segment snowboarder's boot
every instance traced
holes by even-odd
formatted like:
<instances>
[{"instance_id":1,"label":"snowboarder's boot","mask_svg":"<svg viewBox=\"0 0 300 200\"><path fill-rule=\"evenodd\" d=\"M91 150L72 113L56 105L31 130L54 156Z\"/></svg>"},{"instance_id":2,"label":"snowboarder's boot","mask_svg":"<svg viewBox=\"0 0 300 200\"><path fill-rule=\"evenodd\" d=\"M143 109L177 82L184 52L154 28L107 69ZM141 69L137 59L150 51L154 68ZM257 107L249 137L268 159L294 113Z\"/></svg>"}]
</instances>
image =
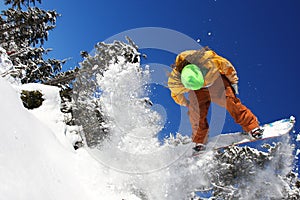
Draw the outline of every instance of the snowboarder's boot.
<instances>
[{"instance_id":1,"label":"snowboarder's boot","mask_svg":"<svg viewBox=\"0 0 300 200\"><path fill-rule=\"evenodd\" d=\"M264 130L262 128L258 127L259 128L256 128L251 131L250 130L250 134L253 138L257 139L261 139L263 135Z\"/></svg>"},{"instance_id":2,"label":"snowboarder's boot","mask_svg":"<svg viewBox=\"0 0 300 200\"><path fill-rule=\"evenodd\" d=\"M193 149L193 155L197 155L202 153L206 150L206 146L203 144L196 144L196 145Z\"/></svg>"}]
</instances>

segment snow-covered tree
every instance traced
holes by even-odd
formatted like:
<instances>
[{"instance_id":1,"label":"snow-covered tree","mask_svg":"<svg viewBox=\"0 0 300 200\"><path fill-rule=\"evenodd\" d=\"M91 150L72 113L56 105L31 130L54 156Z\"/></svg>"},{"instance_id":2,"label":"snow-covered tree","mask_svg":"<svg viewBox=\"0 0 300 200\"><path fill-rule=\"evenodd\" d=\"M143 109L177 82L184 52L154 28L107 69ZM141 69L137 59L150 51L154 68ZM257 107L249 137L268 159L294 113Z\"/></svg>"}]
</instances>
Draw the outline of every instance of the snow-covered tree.
<instances>
[{"instance_id":1,"label":"snow-covered tree","mask_svg":"<svg viewBox=\"0 0 300 200\"><path fill-rule=\"evenodd\" d=\"M256 149L245 146L243 147L232 146L225 149L224 151L216 153L214 157L214 166L210 177L212 185L213 197L219 199L299 199L300 197L299 182L297 178L297 174L293 171L293 156L292 154L293 148L287 141L283 143L279 142L272 145L266 144L265 143L264 148L269 150L267 152L259 151Z\"/></svg>"},{"instance_id":2,"label":"snow-covered tree","mask_svg":"<svg viewBox=\"0 0 300 200\"><path fill-rule=\"evenodd\" d=\"M5 0L5 5L12 4L13 7L18 7L16 8L21 9L21 5L25 5L25 4L29 5L31 2L34 6L36 2L36 0ZM41 3L41 0L37 0L37 2Z\"/></svg>"},{"instance_id":3,"label":"snow-covered tree","mask_svg":"<svg viewBox=\"0 0 300 200\"><path fill-rule=\"evenodd\" d=\"M61 69L66 60L50 59L44 59L44 55L48 53L52 49L45 49L42 47L44 43L48 38L49 31L55 29L56 18L60 15L54 10L48 11L35 7L30 7L30 3L35 4L35 0L6 0L5 3L12 6L6 10L3 10L0 16L0 45L5 49L11 60L16 68L8 74L20 78L22 83L37 82L45 82L54 77ZM25 6L25 10L21 8ZM40 0L37 1L41 4Z\"/></svg>"},{"instance_id":4,"label":"snow-covered tree","mask_svg":"<svg viewBox=\"0 0 300 200\"><path fill-rule=\"evenodd\" d=\"M101 42L96 44L94 55L91 55L86 52L81 52L82 56L86 59L80 63L81 67L77 75L76 80L74 83L73 96L75 102L75 106L73 109L75 119L75 123L82 126L85 140L88 146L95 146L100 145L103 140L109 135L109 128L106 124L107 118L103 114L102 109L103 105L100 104L98 100L101 90L97 82L97 76L102 76L110 64L117 63L121 61L127 63L139 63L140 55L137 51L137 46L127 37L129 44L120 41L116 41L110 44L108 44Z\"/></svg>"}]
</instances>

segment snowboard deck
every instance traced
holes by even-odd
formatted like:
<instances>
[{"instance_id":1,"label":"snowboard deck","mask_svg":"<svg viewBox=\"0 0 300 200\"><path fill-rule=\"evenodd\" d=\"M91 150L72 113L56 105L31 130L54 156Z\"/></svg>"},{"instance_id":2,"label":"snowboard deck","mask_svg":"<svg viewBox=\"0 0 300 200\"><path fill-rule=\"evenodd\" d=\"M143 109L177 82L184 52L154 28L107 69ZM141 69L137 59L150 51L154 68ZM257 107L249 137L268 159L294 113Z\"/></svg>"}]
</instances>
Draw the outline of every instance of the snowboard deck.
<instances>
[{"instance_id":1,"label":"snowboard deck","mask_svg":"<svg viewBox=\"0 0 300 200\"><path fill-rule=\"evenodd\" d=\"M227 147L232 146L247 146L251 144L253 142L268 142L268 144L271 140L275 139L274 141L289 133L293 128L295 123L295 119L292 115L289 119L283 119L262 125L263 130L264 128L263 137L259 139L255 139L252 137L247 133L239 132L233 133L221 134L209 139L209 140L206 146L206 150L202 152L197 153L193 152L192 155L193 156L201 155L210 150L221 150Z\"/></svg>"}]
</instances>

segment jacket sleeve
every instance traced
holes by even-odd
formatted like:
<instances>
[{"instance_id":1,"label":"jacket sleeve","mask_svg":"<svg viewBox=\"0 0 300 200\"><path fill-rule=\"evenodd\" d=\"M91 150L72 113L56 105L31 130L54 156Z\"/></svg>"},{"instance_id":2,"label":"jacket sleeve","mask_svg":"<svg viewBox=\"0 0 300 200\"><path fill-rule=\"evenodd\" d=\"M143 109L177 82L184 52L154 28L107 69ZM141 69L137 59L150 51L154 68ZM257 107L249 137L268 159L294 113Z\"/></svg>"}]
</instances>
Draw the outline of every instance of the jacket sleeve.
<instances>
[{"instance_id":1,"label":"jacket sleeve","mask_svg":"<svg viewBox=\"0 0 300 200\"><path fill-rule=\"evenodd\" d=\"M180 105L183 106L188 106L188 101L185 97L184 94L176 94L171 92L171 95L175 102Z\"/></svg>"},{"instance_id":2,"label":"jacket sleeve","mask_svg":"<svg viewBox=\"0 0 300 200\"><path fill-rule=\"evenodd\" d=\"M176 103L183 106L187 106L188 105L188 101L183 94L189 91L189 89L185 88L181 82L180 78L180 74L174 68L173 71L170 73L168 81L168 88L169 88L171 92L171 96Z\"/></svg>"},{"instance_id":3,"label":"jacket sleeve","mask_svg":"<svg viewBox=\"0 0 300 200\"><path fill-rule=\"evenodd\" d=\"M220 56L216 55L212 58L212 59L214 63L218 68L221 74L225 75L232 84L234 84L238 83L238 78L237 73L233 65L226 59Z\"/></svg>"}]
</instances>

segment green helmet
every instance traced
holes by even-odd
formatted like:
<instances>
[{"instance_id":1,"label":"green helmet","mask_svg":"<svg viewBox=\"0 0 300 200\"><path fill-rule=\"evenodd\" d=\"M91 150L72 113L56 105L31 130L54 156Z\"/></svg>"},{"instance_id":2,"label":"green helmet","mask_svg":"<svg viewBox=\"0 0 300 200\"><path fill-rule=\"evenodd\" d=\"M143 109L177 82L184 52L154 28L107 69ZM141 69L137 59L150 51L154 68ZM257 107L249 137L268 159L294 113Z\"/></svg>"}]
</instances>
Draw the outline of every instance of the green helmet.
<instances>
[{"instance_id":1,"label":"green helmet","mask_svg":"<svg viewBox=\"0 0 300 200\"><path fill-rule=\"evenodd\" d=\"M199 90L204 84L204 80L203 75L201 71L197 65L193 64L187 64L183 69L181 73L181 81L185 88L187 88L193 90Z\"/></svg>"}]
</instances>

